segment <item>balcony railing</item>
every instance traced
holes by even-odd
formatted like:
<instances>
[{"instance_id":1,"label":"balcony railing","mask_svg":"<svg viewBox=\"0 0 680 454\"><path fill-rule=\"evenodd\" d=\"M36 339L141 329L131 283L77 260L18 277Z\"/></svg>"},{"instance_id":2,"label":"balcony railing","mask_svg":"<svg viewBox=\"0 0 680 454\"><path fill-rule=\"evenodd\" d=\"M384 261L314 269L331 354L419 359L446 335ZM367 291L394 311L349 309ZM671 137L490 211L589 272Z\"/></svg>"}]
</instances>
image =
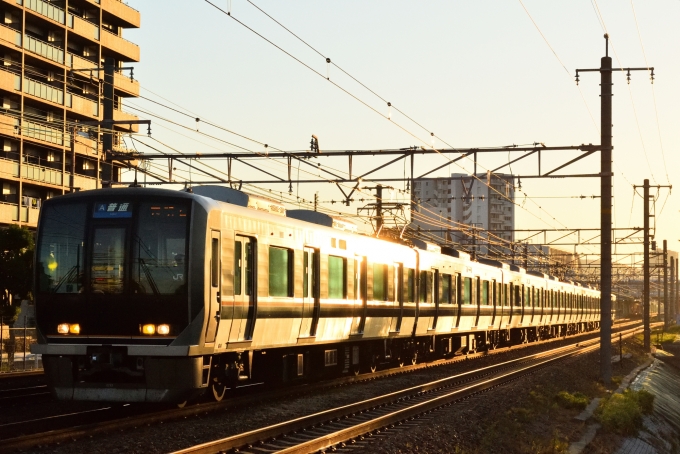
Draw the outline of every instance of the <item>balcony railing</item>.
<instances>
[{"instance_id":1,"label":"balcony railing","mask_svg":"<svg viewBox=\"0 0 680 454\"><path fill-rule=\"evenodd\" d=\"M64 104L64 94L63 90L54 87L38 81L28 78L24 78L23 91L28 94L62 105Z\"/></svg>"},{"instance_id":2,"label":"balcony railing","mask_svg":"<svg viewBox=\"0 0 680 454\"><path fill-rule=\"evenodd\" d=\"M25 120L21 121L21 132L24 136L58 145L64 145L64 134L62 130L54 128L37 123Z\"/></svg>"},{"instance_id":3,"label":"balcony railing","mask_svg":"<svg viewBox=\"0 0 680 454\"><path fill-rule=\"evenodd\" d=\"M138 45L123 38L104 29L103 28L104 33L101 34L101 45L124 56L129 61L139 61L140 57L140 50Z\"/></svg>"},{"instance_id":4,"label":"balcony railing","mask_svg":"<svg viewBox=\"0 0 680 454\"><path fill-rule=\"evenodd\" d=\"M66 105L81 114L90 116L99 117L99 106L97 102L81 96L70 93L67 93L66 98Z\"/></svg>"},{"instance_id":5,"label":"balcony railing","mask_svg":"<svg viewBox=\"0 0 680 454\"><path fill-rule=\"evenodd\" d=\"M46 58L62 64L64 63L64 57L65 53L63 49L44 42L29 35L25 35L24 44L24 48L29 51L37 54Z\"/></svg>"},{"instance_id":6,"label":"balcony railing","mask_svg":"<svg viewBox=\"0 0 680 454\"><path fill-rule=\"evenodd\" d=\"M23 0L25 7L57 22L61 24L65 24L66 14L64 10L42 0Z\"/></svg>"}]
</instances>

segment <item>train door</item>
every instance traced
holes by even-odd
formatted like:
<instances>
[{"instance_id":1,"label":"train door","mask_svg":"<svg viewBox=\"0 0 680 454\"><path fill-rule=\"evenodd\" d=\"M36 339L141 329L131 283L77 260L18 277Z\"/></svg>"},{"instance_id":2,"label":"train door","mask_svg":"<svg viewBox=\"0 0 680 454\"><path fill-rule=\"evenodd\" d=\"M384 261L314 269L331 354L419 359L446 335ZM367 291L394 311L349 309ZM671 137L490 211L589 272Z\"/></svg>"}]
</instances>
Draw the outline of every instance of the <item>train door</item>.
<instances>
[{"instance_id":1,"label":"train door","mask_svg":"<svg viewBox=\"0 0 680 454\"><path fill-rule=\"evenodd\" d=\"M473 326L479 327L479 322L480 316L482 312L482 296L486 296L488 304L489 292L489 282L487 281L482 282L482 278L476 276L475 283L472 297L472 301L477 307L475 318L475 322Z\"/></svg>"},{"instance_id":2,"label":"train door","mask_svg":"<svg viewBox=\"0 0 680 454\"><path fill-rule=\"evenodd\" d=\"M355 264L354 268L355 272L355 294L360 307L353 312L353 318L351 332L352 335L363 334L364 330L367 311L367 292L368 288L367 277L367 257L355 257Z\"/></svg>"},{"instance_id":3,"label":"train door","mask_svg":"<svg viewBox=\"0 0 680 454\"><path fill-rule=\"evenodd\" d=\"M462 314L462 289L463 285L461 273L456 273L455 277L456 281L456 290L454 294L455 296L457 309L457 313L455 325L456 328L459 328Z\"/></svg>"},{"instance_id":4,"label":"train door","mask_svg":"<svg viewBox=\"0 0 680 454\"><path fill-rule=\"evenodd\" d=\"M431 325L428 329L435 330L436 328L438 319L439 311L440 297L439 299L440 278L440 274L438 269L432 268L431 286L432 287L428 302L434 303L434 314L431 320L432 320Z\"/></svg>"},{"instance_id":5,"label":"train door","mask_svg":"<svg viewBox=\"0 0 680 454\"><path fill-rule=\"evenodd\" d=\"M394 263L394 273L393 277L394 283L394 297L395 305L398 307L397 316L392 318L392 322L390 332L400 332L403 318L404 306L404 290L403 286L404 282L404 271L403 264L399 263Z\"/></svg>"},{"instance_id":6,"label":"train door","mask_svg":"<svg viewBox=\"0 0 680 454\"><path fill-rule=\"evenodd\" d=\"M319 278L320 264L320 255L318 250L310 247L305 247L303 253L303 298L302 321L299 337L311 337L316 336L320 311L320 282Z\"/></svg>"},{"instance_id":7,"label":"train door","mask_svg":"<svg viewBox=\"0 0 680 454\"><path fill-rule=\"evenodd\" d=\"M500 285L496 283L496 280L492 280L490 284L490 290L491 294L490 296L492 307L492 316L490 326L495 326L496 317L497 311L498 300L498 296Z\"/></svg>"},{"instance_id":8,"label":"train door","mask_svg":"<svg viewBox=\"0 0 680 454\"><path fill-rule=\"evenodd\" d=\"M257 245L254 238L236 235L234 253L234 318L238 316L241 322L237 340L241 341L246 340L251 340L254 331L257 312L257 282L255 269L257 269L256 256L257 258L256 249Z\"/></svg>"},{"instance_id":9,"label":"train door","mask_svg":"<svg viewBox=\"0 0 680 454\"><path fill-rule=\"evenodd\" d=\"M215 230L211 230L210 253L210 287L208 309L207 314L208 318L206 326L205 339L205 343L214 343L221 316L221 247L220 232Z\"/></svg>"}]
</instances>

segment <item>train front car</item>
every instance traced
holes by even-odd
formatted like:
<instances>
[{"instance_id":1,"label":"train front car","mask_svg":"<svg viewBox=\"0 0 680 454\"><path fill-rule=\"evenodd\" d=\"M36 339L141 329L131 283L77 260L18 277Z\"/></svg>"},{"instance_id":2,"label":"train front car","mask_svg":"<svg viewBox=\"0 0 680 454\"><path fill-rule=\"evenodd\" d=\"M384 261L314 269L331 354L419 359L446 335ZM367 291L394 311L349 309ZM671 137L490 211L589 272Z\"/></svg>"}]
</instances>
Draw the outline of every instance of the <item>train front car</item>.
<instances>
[{"instance_id":1,"label":"train front car","mask_svg":"<svg viewBox=\"0 0 680 454\"><path fill-rule=\"evenodd\" d=\"M204 390L203 358L193 350L200 347L204 324L204 267L207 224L207 212L199 198L187 193L156 189L127 188L90 191L58 197L44 202L40 216L35 267L35 294L38 343L31 351L41 353L48 383L54 395L61 400L95 400L133 402L181 402Z\"/></svg>"}]
</instances>

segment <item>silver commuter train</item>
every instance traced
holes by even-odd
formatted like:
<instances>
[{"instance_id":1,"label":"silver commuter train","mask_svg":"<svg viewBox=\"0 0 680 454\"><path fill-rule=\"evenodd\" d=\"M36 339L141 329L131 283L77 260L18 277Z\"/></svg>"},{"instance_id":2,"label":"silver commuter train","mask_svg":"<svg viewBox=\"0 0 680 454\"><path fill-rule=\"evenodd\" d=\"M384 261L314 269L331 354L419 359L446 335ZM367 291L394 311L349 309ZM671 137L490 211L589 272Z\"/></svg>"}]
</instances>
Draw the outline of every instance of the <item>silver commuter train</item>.
<instances>
[{"instance_id":1,"label":"silver commuter train","mask_svg":"<svg viewBox=\"0 0 680 454\"><path fill-rule=\"evenodd\" d=\"M217 401L238 384L256 380L283 381L374 370L381 364L413 362L423 358L443 357L503 345L535 341L599 328L599 291L491 260L471 261L467 254L427 244L411 247L358 234L352 223L307 210L287 210L278 203L220 186L194 187L193 193L149 188L104 189L66 195L45 201L41 211L37 241L35 293L38 342L31 351L41 354L50 389L58 399L136 402L183 402L210 390Z\"/></svg>"}]
</instances>

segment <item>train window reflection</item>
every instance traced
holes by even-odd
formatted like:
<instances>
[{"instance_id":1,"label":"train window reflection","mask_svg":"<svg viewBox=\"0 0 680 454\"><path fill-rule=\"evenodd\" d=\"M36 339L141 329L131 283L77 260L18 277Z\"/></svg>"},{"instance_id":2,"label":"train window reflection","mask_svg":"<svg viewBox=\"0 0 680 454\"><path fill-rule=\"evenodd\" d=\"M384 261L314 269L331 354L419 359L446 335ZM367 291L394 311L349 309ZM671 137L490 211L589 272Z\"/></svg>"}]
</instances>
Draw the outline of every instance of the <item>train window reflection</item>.
<instances>
[{"instance_id":1,"label":"train window reflection","mask_svg":"<svg viewBox=\"0 0 680 454\"><path fill-rule=\"evenodd\" d=\"M67 293L77 293L81 291L83 283L82 278L84 268L83 249L85 233L86 206L83 202L79 204L63 204L49 205L43 208L41 220L41 240L38 246L37 271L37 284L39 292Z\"/></svg>"},{"instance_id":2,"label":"train window reflection","mask_svg":"<svg viewBox=\"0 0 680 454\"><path fill-rule=\"evenodd\" d=\"M464 277L462 285L462 305L468 305L472 304L472 279L468 277Z\"/></svg>"},{"instance_id":3,"label":"train window reflection","mask_svg":"<svg viewBox=\"0 0 680 454\"><path fill-rule=\"evenodd\" d=\"M375 263L373 265L373 300L378 301L387 301L387 265L383 264Z\"/></svg>"},{"instance_id":4,"label":"train window reflection","mask_svg":"<svg viewBox=\"0 0 680 454\"><path fill-rule=\"evenodd\" d=\"M293 289L292 282L293 273L291 268L293 263L292 254L292 250L270 246L269 251L269 296L288 297L293 296L292 289Z\"/></svg>"},{"instance_id":5,"label":"train window reflection","mask_svg":"<svg viewBox=\"0 0 680 454\"><path fill-rule=\"evenodd\" d=\"M347 266L345 258L333 256L328 256L328 297L334 299L342 299L346 298L346 276L347 272L346 270Z\"/></svg>"},{"instance_id":6,"label":"train window reflection","mask_svg":"<svg viewBox=\"0 0 680 454\"><path fill-rule=\"evenodd\" d=\"M94 229L92 247L91 270L91 289L93 293L116 294L122 293L124 289L125 235L126 227L99 227Z\"/></svg>"},{"instance_id":7,"label":"train window reflection","mask_svg":"<svg viewBox=\"0 0 680 454\"><path fill-rule=\"evenodd\" d=\"M133 239L133 247L132 292L139 294L169 294L186 295L187 261L186 257L188 210L185 204L142 203L139 210L137 234Z\"/></svg>"}]
</instances>

